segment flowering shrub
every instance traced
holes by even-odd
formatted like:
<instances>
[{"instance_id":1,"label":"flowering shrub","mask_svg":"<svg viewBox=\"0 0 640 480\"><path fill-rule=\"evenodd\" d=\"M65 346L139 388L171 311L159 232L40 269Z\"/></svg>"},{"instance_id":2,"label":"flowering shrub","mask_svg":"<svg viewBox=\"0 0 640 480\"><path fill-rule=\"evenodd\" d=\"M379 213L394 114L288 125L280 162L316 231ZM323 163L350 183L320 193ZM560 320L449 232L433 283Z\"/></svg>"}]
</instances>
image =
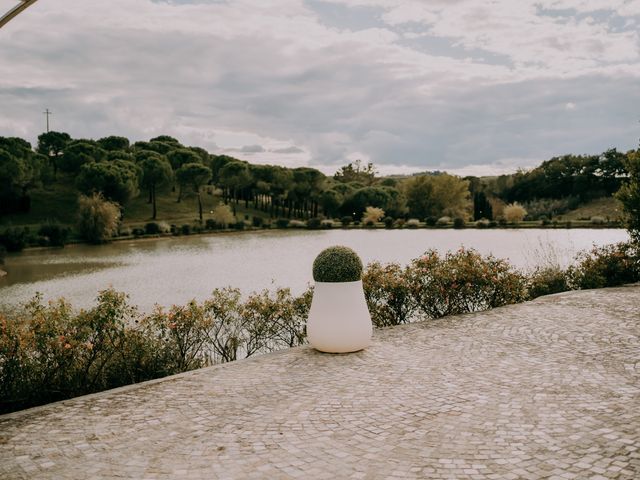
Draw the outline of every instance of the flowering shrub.
<instances>
[{"instance_id":1,"label":"flowering shrub","mask_svg":"<svg viewBox=\"0 0 640 480\"><path fill-rule=\"evenodd\" d=\"M437 318L447 315L483 310L524 300L526 296L525 277L514 270L506 261L497 259L491 256L483 257L473 250L461 249L453 253L449 252L443 258L436 250L430 250L412 262L408 273L412 294L420 311L429 318Z\"/></svg>"},{"instance_id":2,"label":"flowering shrub","mask_svg":"<svg viewBox=\"0 0 640 480\"><path fill-rule=\"evenodd\" d=\"M215 289L210 299L201 304L193 301L184 306L174 306L166 311L160 307L145 317L127 304L127 296L110 289L100 293L95 308L75 312L67 302L59 300L45 305L39 296L12 314L0 314L0 414L6 412L173 374L212 364L302 344L305 338L305 323L311 300L310 290L299 297L293 297L288 289L253 294L243 303L238 289Z\"/></svg>"},{"instance_id":3,"label":"flowering shrub","mask_svg":"<svg viewBox=\"0 0 640 480\"><path fill-rule=\"evenodd\" d=\"M572 288L579 289L602 288L640 281L640 245L628 242L594 248L590 251L579 254L576 259L577 264L569 268L569 281Z\"/></svg>"},{"instance_id":4,"label":"flowering shrub","mask_svg":"<svg viewBox=\"0 0 640 480\"><path fill-rule=\"evenodd\" d=\"M395 263L382 265L376 261L367 266L362 278L366 300L374 326L378 328L408 323L416 309L416 305L407 273L408 269L404 269Z\"/></svg>"},{"instance_id":5,"label":"flowering shrub","mask_svg":"<svg viewBox=\"0 0 640 480\"><path fill-rule=\"evenodd\" d=\"M538 268L531 273L528 278L528 286L529 298L533 299L540 296L558 293L566 291L570 289L569 285L567 272L556 266L547 266Z\"/></svg>"}]
</instances>

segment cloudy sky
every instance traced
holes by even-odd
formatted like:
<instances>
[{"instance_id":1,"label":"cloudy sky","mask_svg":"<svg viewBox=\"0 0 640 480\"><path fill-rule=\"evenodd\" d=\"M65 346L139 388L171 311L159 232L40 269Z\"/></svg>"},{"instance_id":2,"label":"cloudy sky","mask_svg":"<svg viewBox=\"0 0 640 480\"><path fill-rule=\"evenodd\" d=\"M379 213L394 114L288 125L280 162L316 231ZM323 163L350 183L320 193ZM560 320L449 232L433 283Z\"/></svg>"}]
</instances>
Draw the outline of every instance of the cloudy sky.
<instances>
[{"instance_id":1,"label":"cloudy sky","mask_svg":"<svg viewBox=\"0 0 640 480\"><path fill-rule=\"evenodd\" d=\"M623 151L636 147L640 131L640 0L58 0L40 0L0 30L0 135L20 136L33 142L45 127L44 108L52 109L51 128L79 137L121 135L137 141L165 133L215 153L225 153L257 163L273 163L291 166L310 165L329 173L351 160L373 161L383 174L439 169L461 174L493 174L536 165L550 157L567 153L598 153L614 146ZM0 9L7 12L18 0L0 0Z\"/></svg>"}]
</instances>

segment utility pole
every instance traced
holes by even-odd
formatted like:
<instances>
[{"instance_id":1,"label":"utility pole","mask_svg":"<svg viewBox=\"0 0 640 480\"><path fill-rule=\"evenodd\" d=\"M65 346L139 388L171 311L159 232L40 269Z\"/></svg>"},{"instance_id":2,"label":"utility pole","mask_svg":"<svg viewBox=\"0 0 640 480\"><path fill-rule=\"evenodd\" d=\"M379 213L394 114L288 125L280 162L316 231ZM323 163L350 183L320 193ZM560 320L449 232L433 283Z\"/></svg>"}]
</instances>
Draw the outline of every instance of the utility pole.
<instances>
[{"instance_id":1,"label":"utility pole","mask_svg":"<svg viewBox=\"0 0 640 480\"><path fill-rule=\"evenodd\" d=\"M48 107L43 114L47 115L46 116L46 132L49 133L49 116L53 114L53 112L49 111Z\"/></svg>"}]
</instances>

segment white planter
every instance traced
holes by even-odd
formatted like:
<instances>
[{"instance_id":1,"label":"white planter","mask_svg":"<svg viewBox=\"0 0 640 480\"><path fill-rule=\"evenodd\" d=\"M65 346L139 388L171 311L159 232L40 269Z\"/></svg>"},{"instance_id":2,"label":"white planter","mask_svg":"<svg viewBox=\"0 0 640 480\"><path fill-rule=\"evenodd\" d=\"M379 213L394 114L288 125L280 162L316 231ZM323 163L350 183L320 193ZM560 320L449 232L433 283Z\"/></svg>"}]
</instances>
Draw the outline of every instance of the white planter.
<instances>
[{"instance_id":1,"label":"white planter","mask_svg":"<svg viewBox=\"0 0 640 480\"><path fill-rule=\"evenodd\" d=\"M372 329L372 323L364 295L362 280L351 282L316 282L315 286L307 324L307 336L310 344L317 350L332 353L344 353L357 351L365 348L371 343Z\"/></svg>"}]
</instances>

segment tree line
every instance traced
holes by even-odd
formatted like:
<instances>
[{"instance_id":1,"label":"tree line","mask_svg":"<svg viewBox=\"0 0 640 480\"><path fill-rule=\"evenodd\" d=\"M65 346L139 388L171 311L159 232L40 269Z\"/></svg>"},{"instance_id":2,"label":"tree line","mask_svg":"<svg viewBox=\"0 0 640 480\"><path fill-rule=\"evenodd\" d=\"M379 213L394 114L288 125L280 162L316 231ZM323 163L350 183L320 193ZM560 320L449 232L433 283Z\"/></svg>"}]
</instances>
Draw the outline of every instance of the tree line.
<instances>
[{"instance_id":1,"label":"tree line","mask_svg":"<svg viewBox=\"0 0 640 480\"><path fill-rule=\"evenodd\" d=\"M178 203L187 195L196 195L198 202L198 219L203 220L201 193L206 186L218 193L224 203L234 207L240 204L273 218L351 217L359 221L368 206L381 209L387 218L438 218L443 216L491 220L502 215L507 203L523 203L531 218L557 215L586 201L615 193L628 176L627 160L634 150L625 154L612 149L598 155L567 155L550 159L534 169L496 177L459 177L440 172L428 172L407 177L379 177L373 164L356 161L342 167L331 177L311 167L286 168L281 166L252 164L227 155L214 155L199 147L182 145L176 138L166 135L132 143L126 137L110 136L98 139L73 139L68 133L51 131L40 135L35 149L25 140L13 137L0 137L0 214L29 212L31 205L30 192L35 188L57 183L73 184L84 196L99 193L106 199L118 203L125 217L127 203L142 193L148 198L151 219L158 217L156 198L159 192L172 193Z\"/></svg>"}]
</instances>

